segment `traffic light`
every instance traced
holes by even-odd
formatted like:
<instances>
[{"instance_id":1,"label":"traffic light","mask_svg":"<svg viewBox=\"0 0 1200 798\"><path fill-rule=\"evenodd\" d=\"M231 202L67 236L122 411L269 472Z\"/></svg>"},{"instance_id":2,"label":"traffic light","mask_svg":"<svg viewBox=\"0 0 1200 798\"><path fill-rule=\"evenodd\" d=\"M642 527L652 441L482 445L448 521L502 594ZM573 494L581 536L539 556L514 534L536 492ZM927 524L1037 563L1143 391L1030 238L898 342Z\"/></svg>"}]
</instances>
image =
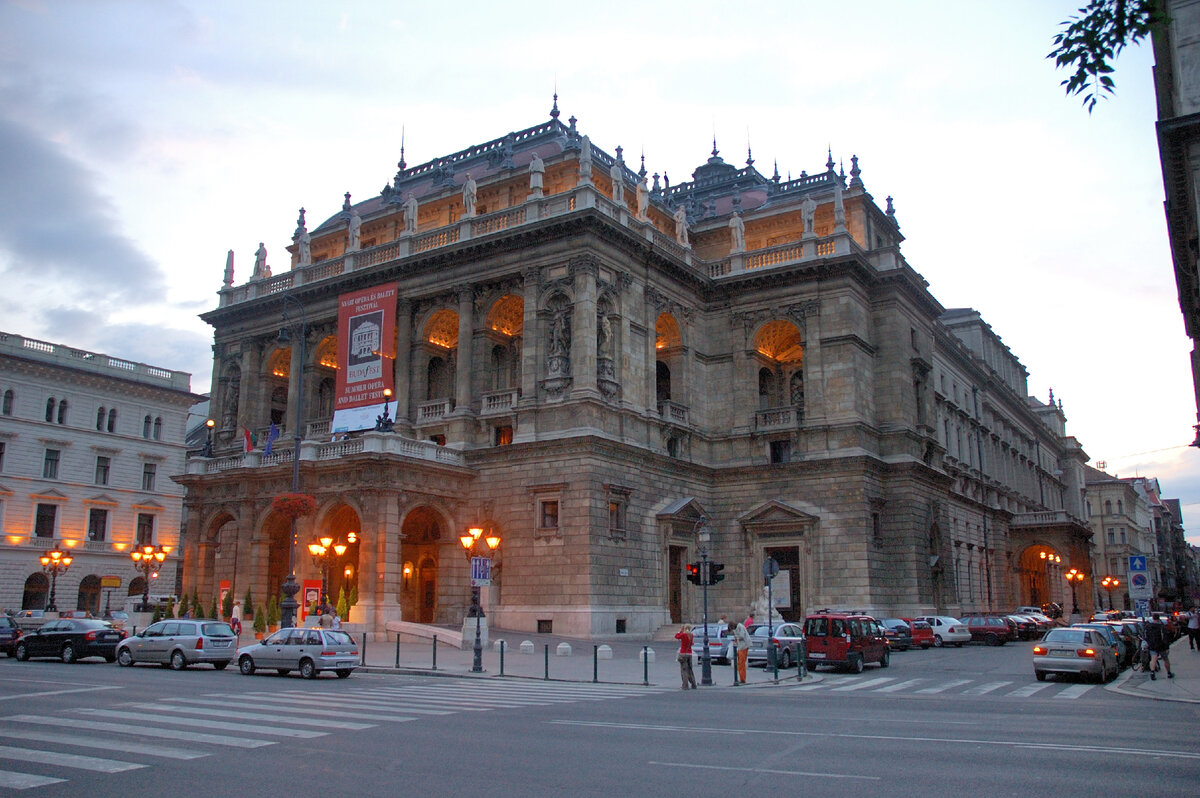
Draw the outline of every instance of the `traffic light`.
<instances>
[{"instance_id":1,"label":"traffic light","mask_svg":"<svg viewBox=\"0 0 1200 798\"><path fill-rule=\"evenodd\" d=\"M701 564L698 562L693 562L686 565L687 576L687 580L692 583L698 585L702 584L701 577Z\"/></svg>"},{"instance_id":2,"label":"traffic light","mask_svg":"<svg viewBox=\"0 0 1200 798\"><path fill-rule=\"evenodd\" d=\"M723 574L724 564L719 562L709 562L709 580L708 584L714 585L722 581L726 576Z\"/></svg>"}]
</instances>

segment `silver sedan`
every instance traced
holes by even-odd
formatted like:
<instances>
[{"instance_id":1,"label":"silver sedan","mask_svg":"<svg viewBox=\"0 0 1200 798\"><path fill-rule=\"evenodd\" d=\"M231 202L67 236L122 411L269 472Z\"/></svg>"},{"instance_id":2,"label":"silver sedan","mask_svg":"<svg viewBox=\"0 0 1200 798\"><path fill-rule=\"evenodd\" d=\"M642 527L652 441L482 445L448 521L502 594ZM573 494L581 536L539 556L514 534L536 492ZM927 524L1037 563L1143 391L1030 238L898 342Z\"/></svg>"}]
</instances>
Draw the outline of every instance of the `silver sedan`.
<instances>
[{"instance_id":1,"label":"silver sedan","mask_svg":"<svg viewBox=\"0 0 1200 798\"><path fill-rule=\"evenodd\" d=\"M347 678L360 663L358 646L349 634L341 630L309 628L283 628L258 643L238 649L237 658L239 670L244 675L253 675L257 669L273 669L282 676L296 669L305 678L314 679L321 671L332 670L340 678Z\"/></svg>"},{"instance_id":2,"label":"silver sedan","mask_svg":"<svg viewBox=\"0 0 1200 798\"><path fill-rule=\"evenodd\" d=\"M1098 682L1107 682L1118 673L1116 657L1109 642L1099 631L1083 627L1053 628L1032 648L1034 672L1037 681L1045 681L1047 674L1077 674L1084 678L1091 678Z\"/></svg>"}]
</instances>

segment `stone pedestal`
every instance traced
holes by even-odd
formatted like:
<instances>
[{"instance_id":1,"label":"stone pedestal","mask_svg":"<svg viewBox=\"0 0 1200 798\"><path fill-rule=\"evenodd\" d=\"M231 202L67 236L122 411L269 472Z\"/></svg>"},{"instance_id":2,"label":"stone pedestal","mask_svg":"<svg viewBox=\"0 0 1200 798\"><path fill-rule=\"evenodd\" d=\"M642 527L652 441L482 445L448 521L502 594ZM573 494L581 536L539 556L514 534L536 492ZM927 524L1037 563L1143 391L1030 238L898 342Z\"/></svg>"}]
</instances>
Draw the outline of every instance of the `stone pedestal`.
<instances>
[{"instance_id":1,"label":"stone pedestal","mask_svg":"<svg viewBox=\"0 0 1200 798\"><path fill-rule=\"evenodd\" d=\"M479 629L481 646L486 649L488 645L488 621L487 617L483 617L477 618L468 616L463 619L462 630L462 639L463 641L462 650L467 651L473 651L476 629L476 620L479 620Z\"/></svg>"}]
</instances>

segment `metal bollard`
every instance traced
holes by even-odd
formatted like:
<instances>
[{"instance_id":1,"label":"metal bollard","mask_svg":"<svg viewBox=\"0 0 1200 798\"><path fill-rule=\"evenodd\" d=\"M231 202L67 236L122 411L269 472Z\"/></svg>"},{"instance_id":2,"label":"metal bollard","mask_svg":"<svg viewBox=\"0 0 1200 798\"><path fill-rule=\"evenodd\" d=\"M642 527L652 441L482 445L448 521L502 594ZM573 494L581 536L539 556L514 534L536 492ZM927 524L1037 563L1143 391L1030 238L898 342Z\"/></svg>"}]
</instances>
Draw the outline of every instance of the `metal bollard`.
<instances>
[{"instance_id":1,"label":"metal bollard","mask_svg":"<svg viewBox=\"0 0 1200 798\"><path fill-rule=\"evenodd\" d=\"M437 635L435 634L432 638L432 670L437 670Z\"/></svg>"},{"instance_id":2,"label":"metal bollard","mask_svg":"<svg viewBox=\"0 0 1200 798\"><path fill-rule=\"evenodd\" d=\"M773 677L775 682L778 682L779 676L779 669L778 665L779 659L777 648L777 644L773 644L770 649L771 663L773 671Z\"/></svg>"},{"instance_id":3,"label":"metal bollard","mask_svg":"<svg viewBox=\"0 0 1200 798\"><path fill-rule=\"evenodd\" d=\"M643 670L643 683L646 687L649 685L648 670L648 645L644 645L642 650Z\"/></svg>"},{"instance_id":4,"label":"metal bollard","mask_svg":"<svg viewBox=\"0 0 1200 798\"><path fill-rule=\"evenodd\" d=\"M549 680L549 644L544 644L544 680Z\"/></svg>"},{"instance_id":5,"label":"metal bollard","mask_svg":"<svg viewBox=\"0 0 1200 798\"><path fill-rule=\"evenodd\" d=\"M400 665L400 641L398 633L396 638L395 659L395 667L398 669Z\"/></svg>"},{"instance_id":6,"label":"metal bollard","mask_svg":"<svg viewBox=\"0 0 1200 798\"><path fill-rule=\"evenodd\" d=\"M501 641L499 653L499 674L502 678L504 675L504 665L505 653L507 646L505 641Z\"/></svg>"},{"instance_id":7,"label":"metal bollard","mask_svg":"<svg viewBox=\"0 0 1200 798\"><path fill-rule=\"evenodd\" d=\"M593 644L593 683L598 683L598 644Z\"/></svg>"},{"instance_id":8,"label":"metal bollard","mask_svg":"<svg viewBox=\"0 0 1200 798\"><path fill-rule=\"evenodd\" d=\"M796 652L798 672L798 680L802 680L807 677L808 672L806 658L806 641L802 640L796 643Z\"/></svg>"},{"instance_id":9,"label":"metal bollard","mask_svg":"<svg viewBox=\"0 0 1200 798\"><path fill-rule=\"evenodd\" d=\"M368 632L364 631L362 635L362 643L361 647L362 651L361 663L365 666L367 665L367 646Z\"/></svg>"}]
</instances>

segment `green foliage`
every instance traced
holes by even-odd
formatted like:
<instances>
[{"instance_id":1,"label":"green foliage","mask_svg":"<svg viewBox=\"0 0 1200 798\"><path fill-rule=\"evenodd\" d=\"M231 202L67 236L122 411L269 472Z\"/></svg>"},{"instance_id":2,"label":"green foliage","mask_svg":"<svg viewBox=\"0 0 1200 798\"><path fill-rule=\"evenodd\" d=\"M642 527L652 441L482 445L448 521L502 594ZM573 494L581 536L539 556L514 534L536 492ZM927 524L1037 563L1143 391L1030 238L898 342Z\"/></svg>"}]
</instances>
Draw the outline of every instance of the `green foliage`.
<instances>
[{"instance_id":1,"label":"green foliage","mask_svg":"<svg viewBox=\"0 0 1200 798\"><path fill-rule=\"evenodd\" d=\"M1062 83L1068 96L1083 95L1083 104L1091 114L1099 97L1114 94L1115 83L1110 75L1114 70L1112 64L1126 46L1136 44L1149 35L1153 27L1168 20L1162 0L1089 0L1088 4L1078 10L1078 14L1060 24L1065 29L1054 37L1054 48L1046 57L1054 59L1058 68L1074 67L1074 72Z\"/></svg>"},{"instance_id":2,"label":"green foliage","mask_svg":"<svg viewBox=\"0 0 1200 798\"><path fill-rule=\"evenodd\" d=\"M217 598L214 596L211 602L207 617L214 619L218 618L218 617Z\"/></svg>"},{"instance_id":3,"label":"green foliage","mask_svg":"<svg viewBox=\"0 0 1200 798\"><path fill-rule=\"evenodd\" d=\"M199 599L198 592L194 589L192 596L191 604L193 616L196 617L203 617L203 608Z\"/></svg>"},{"instance_id":4,"label":"green foliage","mask_svg":"<svg viewBox=\"0 0 1200 798\"><path fill-rule=\"evenodd\" d=\"M243 618L253 617L257 615L253 601L250 587L247 587L242 603L243 611Z\"/></svg>"},{"instance_id":5,"label":"green foliage","mask_svg":"<svg viewBox=\"0 0 1200 798\"><path fill-rule=\"evenodd\" d=\"M278 597L272 596L268 604L267 611L267 623L271 626L275 626L279 624L280 620L280 611Z\"/></svg>"},{"instance_id":6,"label":"green foliage","mask_svg":"<svg viewBox=\"0 0 1200 798\"><path fill-rule=\"evenodd\" d=\"M170 599L168 602L165 613L165 617L172 618L176 617L176 610L175 606L174 599Z\"/></svg>"},{"instance_id":7,"label":"green foliage","mask_svg":"<svg viewBox=\"0 0 1200 798\"><path fill-rule=\"evenodd\" d=\"M233 611L233 600L232 589L227 590L222 601L221 612L221 617L226 618L231 618Z\"/></svg>"},{"instance_id":8,"label":"green foliage","mask_svg":"<svg viewBox=\"0 0 1200 798\"><path fill-rule=\"evenodd\" d=\"M187 613L189 606L189 596L185 593L181 598L178 613L179 617L183 617Z\"/></svg>"},{"instance_id":9,"label":"green foliage","mask_svg":"<svg viewBox=\"0 0 1200 798\"><path fill-rule=\"evenodd\" d=\"M349 596L348 601L348 605L351 607L355 606L358 602L358 595L356 586L352 586Z\"/></svg>"},{"instance_id":10,"label":"green foliage","mask_svg":"<svg viewBox=\"0 0 1200 798\"><path fill-rule=\"evenodd\" d=\"M336 606L336 612L338 616L343 619L347 619L349 612L349 607L344 587L339 590L339 595Z\"/></svg>"},{"instance_id":11,"label":"green foliage","mask_svg":"<svg viewBox=\"0 0 1200 798\"><path fill-rule=\"evenodd\" d=\"M265 633L267 626L266 613L261 606L254 610L254 617L253 628L256 633Z\"/></svg>"},{"instance_id":12,"label":"green foliage","mask_svg":"<svg viewBox=\"0 0 1200 798\"><path fill-rule=\"evenodd\" d=\"M163 615L162 610L160 606L156 604L152 614L151 623L155 623L163 619Z\"/></svg>"}]
</instances>

